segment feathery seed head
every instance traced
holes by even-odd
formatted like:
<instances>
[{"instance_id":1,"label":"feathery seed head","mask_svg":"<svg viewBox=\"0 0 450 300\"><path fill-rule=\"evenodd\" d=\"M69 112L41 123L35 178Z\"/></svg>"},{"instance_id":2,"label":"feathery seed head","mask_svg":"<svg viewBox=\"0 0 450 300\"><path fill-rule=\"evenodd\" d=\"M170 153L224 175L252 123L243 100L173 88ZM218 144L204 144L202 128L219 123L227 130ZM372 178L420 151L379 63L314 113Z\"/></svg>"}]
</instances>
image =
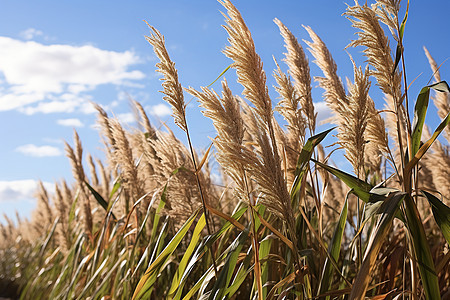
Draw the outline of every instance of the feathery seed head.
<instances>
[{"instance_id":1,"label":"feathery seed head","mask_svg":"<svg viewBox=\"0 0 450 300\"><path fill-rule=\"evenodd\" d=\"M157 71L163 75L162 81L163 91L161 91L165 96L162 98L172 106L174 121L183 131L187 132L187 126L185 112L185 107L183 91L182 87L178 80L178 74L175 67L175 63L171 60L166 48L164 37L161 33L152 26L148 25L151 31L151 35L146 37L147 41L153 46L155 53L159 59L161 61L155 65L158 67Z\"/></svg>"},{"instance_id":2,"label":"feathery seed head","mask_svg":"<svg viewBox=\"0 0 450 300\"><path fill-rule=\"evenodd\" d=\"M255 46L251 34L240 13L232 3L228 0L218 0L227 10L228 16L225 15L227 25L223 25L229 36L228 40L230 44L223 52L228 57L234 61L233 65L236 70L238 77L238 82L243 85L244 89L243 94L253 105L257 113L263 120L265 124L271 123L273 114L271 101L268 93L268 89L266 85L266 77L260 56L256 53Z\"/></svg>"},{"instance_id":3,"label":"feathery seed head","mask_svg":"<svg viewBox=\"0 0 450 300\"><path fill-rule=\"evenodd\" d=\"M281 34L284 39L286 51L284 60L289 68L289 73L292 77L294 81L294 86L299 97L293 105L297 108L296 104L299 103L308 121L308 126L313 133L315 129L315 115L313 102L311 94L311 78L308 60L302 48L297 39L287 27L279 20L275 18L274 22L278 25Z\"/></svg>"}]
</instances>

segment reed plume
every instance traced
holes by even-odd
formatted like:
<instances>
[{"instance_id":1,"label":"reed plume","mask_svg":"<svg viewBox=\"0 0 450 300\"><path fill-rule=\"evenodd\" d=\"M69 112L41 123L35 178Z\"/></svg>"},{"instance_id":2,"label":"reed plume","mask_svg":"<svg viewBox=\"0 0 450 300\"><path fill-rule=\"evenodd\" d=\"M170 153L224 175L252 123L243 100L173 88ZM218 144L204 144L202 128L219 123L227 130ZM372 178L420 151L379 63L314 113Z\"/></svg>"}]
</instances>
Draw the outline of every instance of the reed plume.
<instances>
[{"instance_id":1,"label":"reed plume","mask_svg":"<svg viewBox=\"0 0 450 300\"><path fill-rule=\"evenodd\" d=\"M302 113L302 109L298 106L299 98L295 88L292 84L289 76L283 73L277 62L275 61L277 68L274 72L274 77L277 83L276 90L280 96L280 100L275 108L287 121L287 134L281 128L278 130L278 123L274 122L276 138L283 147L279 152L284 154L286 167L285 169L287 185L291 186L294 180L295 174L295 170L298 158L299 149L303 147L305 140L305 129L307 122Z\"/></svg>"},{"instance_id":2,"label":"reed plume","mask_svg":"<svg viewBox=\"0 0 450 300\"><path fill-rule=\"evenodd\" d=\"M402 170L405 164L404 151L408 141L407 138L409 136L406 130L410 128L408 114L403 104L402 92L401 73L395 66L392 56L388 39L380 25L380 21L386 23L395 36L395 32L398 32L398 22L397 18L399 1L381 1L376 5L369 7L367 3L362 6L355 0L355 6L348 6L345 15L352 22L352 26L360 31L357 32L358 39L352 41L347 47L364 46L363 52L369 64L372 68L369 73L376 78L377 84L385 94L386 104L389 112L387 116L389 133L392 138L397 141L398 149L396 150L394 166L398 171L400 169L395 165L401 162ZM398 36L396 41L400 41ZM398 174L402 176L405 174Z\"/></svg>"},{"instance_id":3,"label":"reed plume","mask_svg":"<svg viewBox=\"0 0 450 300\"><path fill-rule=\"evenodd\" d=\"M65 142L66 154L69 158L72 166L72 171L73 175L77 182L78 187L81 192L80 194L83 199L84 224L85 232L90 233L93 225L91 207L89 195L87 193L85 186L86 177L82 163L82 154L83 150L82 145L77 132L74 129L74 139L75 145L73 149L67 142Z\"/></svg>"},{"instance_id":4,"label":"reed plume","mask_svg":"<svg viewBox=\"0 0 450 300\"><path fill-rule=\"evenodd\" d=\"M163 89L162 93L166 96L162 98L171 105L173 111L172 115L176 124L184 131L187 132L187 128L185 106L182 86L181 85L178 80L178 74L174 63L170 58L165 46L164 36L152 26L148 25L151 31L150 36L146 36L147 41L152 45L155 53L160 61L156 65L158 69L156 70L163 75L162 82Z\"/></svg>"},{"instance_id":5,"label":"reed plume","mask_svg":"<svg viewBox=\"0 0 450 300\"><path fill-rule=\"evenodd\" d=\"M348 99L349 105L344 109L346 110L344 114L340 116L339 132L338 136L340 145L342 145L346 150L345 156L352 165L355 173L358 177L364 174L364 165L366 138L365 140L366 133L365 133L368 121L369 114L368 105L368 94L370 86L368 67L363 72L361 67L357 68L353 61L354 75L354 83L350 85Z\"/></svg>"},{"instance_id":6,"label":"reed plume","mask_svg":"<svg viewBox=\"0 0 450 300\"><path fill-rule=\"evenodd\" d=\"M260 56L256 52L255 46L250 32L243 19L240 13L232 3L228 0L220 1L219 1L227 10L228 16L223 14L226 20L227 25L223 26L229 35L228 40L230 44L223 52L226 56L233 60L233 66L236 70L238 78L237 80L244 88L243 94L254 106L250 109L256 113L248 112L249 125L254 128L255 134L254 138L259 147L260 164L250 166L249 174L258 182L266 200L265 203L279 216L286 220L291 232L295 232L295 221L290 204L290 199L281 168L281 162L278 152L273 124L273 116L272 103L268 93L268 89L266 85L266 77Z\"/></svg>"},{"instance_id":7,"label":"reed plume","mask_svg":"<svg viewBox=\"0 0 450 300\"><path fill-rule=\"evenodd\" d=\"M344 87L340 78L337 74L337 66L324 42L320 38L309 26L304 26L308 33L312 41L305 41L309 48L308 49L315 59L314 63L320 68L323 73L324 77L314 77L314 80L318 82L320 87L324 90L323 97L326 102L333 110L339 114L345 114L345 108L348 104L347 96Z\"/></svg>"},{"instance_id":8,"label":"reed plume","mask_svg":"<svg viewBox=\"0 0 450 300\"><path fill-rule=\"evenodd\" d=\"M285 57L283 60L289 68L289 73L292 77L294 81L294 85L298 98L291 99L290 103L285 103L288 105L283 105L292 116L291 119L299 127L300 133L303 121L301 117L296 117L300 120L295 120L295 115L300 115L300 111L295 113L292 110L298 111L298 106L300 106L303 114L305 115L309 129L312 134L315 130L316 115L314 110L314 106L311 93L311 78L308 60L302 48L297 39L287 27L279 20L275 19L274 21L277 25L284 40L287 53L284 53Z\"/></svg>"},{"instance_id":9,"label":"reed plume","mask_svg":"<svg viewBox=\"0 0 450 300\"><path fill-rule=\"evenodd\" d=\"M363 52L366 57L368 62L373 68L369 73L377 79L377 84L384 93L392 96L397 106L401 104L401 77L400 72L394 70L394 62L391 55L391 51L389 41L379 23L380 18L375 7L371 8L366 4L360 6L357 0L354 6L348 6L345 15L352 23L352 27L361 30L357 32L358 39L352 41L347 47L364 46ZM385 21L389 20L382 18Z\"/></svg>"},{"instance_id":10,"label":"reed plume","mask_svg":"<svg viewBox=\"0 0 450 300\"><path fill-rule=\"evenodd\" d=\"M256 157L248 149L243 146L244 132L244 124L240 112L240 107L237 100L233 95L225 79L222 83L222 98L213 91L203 87L201 93L191 88L187 92L198 98L201 107L205 109L202 113L212 120L217 132L217 136L213 141L215 147L217 151L217 161L236 184L235 191L239 198L244 201L249 202L249 191L247 190L246 181L245 166L256 161Z\"/></svg>"},{"instance_id":11,"label":"reed plume","mask_svg":"<svg viewBox=\"0 0 450 300\"><path fill-rule=\"evenodd\" d=\"M366 147L368 160L372 160L373 161L368 163L372 166L372 170L376 170L373 167L379 166L379 159L380 155L384 155L388 159L390 158L389 137L386 131L386 127L384 119L381 116L379 111L375 107L373 99L368 96L368 100L367 104L368 114L366 132L367 138L367 142Z\"/></svg>"},{"instance_id":12,"label":"reed plume","mask_svg":"<svg viewBox=\"0 0 450 300\"><path fill-rule=\"evenodd\" d=\"M266 85L266 77L260 56L256 52L254 43L251 34L240 13L230 1L226 0L222 1L218 0L227 10L228 16L223 14L226 19L227 25L223 26L229 35L228 40L230 44L223 52L226 56L233 60L233 66L236 70L238 77L238 81L244 88L243 95L253 104L258 116L262 118L264 126L268 129L268 124L272 123L272 104L268 93L268 89Z\"/></svg>"}]
</instances>

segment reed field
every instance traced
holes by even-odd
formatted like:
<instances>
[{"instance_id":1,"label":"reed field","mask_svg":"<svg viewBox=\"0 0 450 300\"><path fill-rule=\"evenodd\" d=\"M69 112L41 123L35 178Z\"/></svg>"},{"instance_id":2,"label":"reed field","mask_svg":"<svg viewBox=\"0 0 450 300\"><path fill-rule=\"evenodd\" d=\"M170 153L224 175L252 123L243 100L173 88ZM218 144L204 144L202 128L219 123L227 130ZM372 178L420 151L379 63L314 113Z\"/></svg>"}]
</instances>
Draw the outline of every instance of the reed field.
<instances>
[{"instance_id":1,"label":"reed field","mask_svg":"<svg viewBox=\"0 0 450 300\"><path fill-rule=\"evenodd\" d=\"M434 75L429 84L423 87L418 95L408 92L407 69L403 55L403 34L408 35L408 2L397 0L380 0L367 4L352 3L343 14L358 33L348 47L357 47L364 57L360 66L350 57L354 71L345 82L337 74L337 66L323 41L310 27L304 26L306 36L298 38L278 19L273 20L285 42L285 53L274 53L276 70L264 70L250 31L238 9L228 0L218 0L222 4L228 41L222 53L233 62L218 78L219 85L197 89L181 85L162 33L150 25L147 40L159 60L155 67L162 75L162 97L173 109L173 120L185 135L177 136L168 128L157 128L151 124L142 104L132 100L138 126L132 129L124 127L100 106L96 105L105 158L100 160L90 155L77 134L64 146L73 171L74 180L55 182L55 193L49 193L42 183L36 195L38 205L29 220L6 218L7 224L0 225L0 290L9 291L8 297L22 299L403 299L450 299L450 107L449 86L439 74L440 63L425 49L431 69L422 71ZM187 104L190 98L213 124L215 131L209 149L197 149L191 141ZM322 98L335 113L319 133L312 94L313 85L322 91ZM425 124L428 107L437 107L438 126L434 128ZM238 93L231 90L225 77L235 72L243 91ZM342 170L335 166L333 156L347 160L352 170ZM278 98L270 97L267 76L274 76ZM309 71L313 63L321 69L322 76L312 78ZM381 99L370 98L375 90ZM325 143L335 136L335 144ZM346 154L337 157L335 150Z\"/></svg>"}]
</instances>

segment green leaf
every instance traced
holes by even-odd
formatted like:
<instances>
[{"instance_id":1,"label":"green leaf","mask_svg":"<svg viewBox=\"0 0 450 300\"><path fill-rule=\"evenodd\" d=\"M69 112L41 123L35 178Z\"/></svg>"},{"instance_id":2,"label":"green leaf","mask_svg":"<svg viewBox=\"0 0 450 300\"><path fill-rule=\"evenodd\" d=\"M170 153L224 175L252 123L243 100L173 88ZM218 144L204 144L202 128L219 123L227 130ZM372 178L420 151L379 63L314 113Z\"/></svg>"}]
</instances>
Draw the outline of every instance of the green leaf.
<instances>
[{"instance_id":1,"label":"green leaf","mask_svg":"<svg viewBox=\"0 0 450 300\"><path fill-rule=\"evenodd\" d=\"M428 86L423 88L422 88L417 99L415 106L413 122L412 145L412 153L411 157L414 157L418 150L420 146L420 144L423 128L424 123L429 101L430 88Z\"/></svg>"},{"instance_id":2,"label":"green leaf","mask_svg":"<svg viewBox=\"0 0 450 300\"><path fill-rule=\"evenodd\" d=\"M118 259L114 266L110 268L108 272L105 276L101 278L101 281L97 287L97 289L90 295L91 299L97 299L96 297L104 286L107 290L109 288L108 283L110 283L109 279L110 279L115 272L117 268L121 269L127 262L127 260L123 258L119 259Z\"/></svg>"},{"instance_id":3,"label":"green leaf","mask_svg":"<svg viewBox=\"0 0 450 300\"><path fill-rule=\"evenodd\" d=\"M438 91L443 92L450 92L449 85L444 81L442 81L422 88L417 99L415 107L413 123L412 146L412 158L418 152L422 135L423 127L425 120L427 109L428 108L430 89L432 88Z\"/></svg>"},{"instance_id":4,"label":"green leaf","mask_svg":"<svg viewBox=\"0 0 450 300\"><path fill-rule=\"evenodd\" d=\"M337 177L345 183L349 187L352 189L352 192L365 202L376 202L385 198L376 194L370 194L370 192L374 187L354 176L332 167L315 160L310 159L315 163Z\"/></svg>"},{"instance_id":5,"label":"green leaf","mask_svg":"<svg viewBox=\"0 0 450 300\"><path fill-rule=\"evenodd\" d=\"M352 290L349 297L350 300L357 299L364 299L366 291L370 282L371 277L379 252L389 233L392 226L395 215L399 209L401 203L407 194L398 192L390 195L388 197L383 203L379 210L380 218L374 231L370 236L362 264L354 281Z\"/></svg>"},{"instance_id":6,"label":"green leaf","mask_svg":"<svg viewBox=\"0 0 450 300\"><path fill-rule=\"evenodd\" d=\"M113 188L112 189L109 195L110 200L116 192L117 192L121 185L120 177L118 177L114 182Z\"/></svg>"},{"instance_id":7,"label":"green leaf","mask_svg":"<svg viewBox=\"0 0 450 300\"><path fill-rule=\"evenodd\" d=\"M54 221L54 222L50 231L46 239L42 245L41 248L39 257L43 257L45 251L51 239L54 234L56 227L59 221L59 217L57 217Z\"/></svg>"},{"instance_id":8,"label":"green leaf","mask_svg":"<svg viewBox=\"0 0 450 300\"><path fill-rule=\"evenodd\" d=\"M400 61L402 53L402 48L400 44L398 44L396 49L396 53L394 65L394 68L392 72L394 74Z\"/></svg>"},{"instance_id":9,"label":"green leaf","mask_svg":"<svg viewBox=\"0 0 450 300\"><path fill-rule=\"evenodd\" d=\"M323 132L313 136L309 138L303 147L298 159L295 172L295 178L293 184L291 188L291 199L293 199L300 189L304 176L308 170L309 162L311 158L314 148L325 138L328 133L332 131L335 127L327 130Z\"/></svg>"},{"instance_id":10,"label":"green leaf","mask_svg":"<svg viewBox=\"0 0 450 300\"><path fill-rule=\"evenodd\" d=\"M203 213L195 228L190 242L188 247L185 252L176 272L173 278L171 287L169 291L169 296L172 296L180 285L181 279L186 269L186 267L191 256L195 249L195 247L200 239L201 235L201 231L202 231L206 224L205 217Z\"/></svg>"},{"instance_id":11,"label":"green leaf","mask_svg":"<svg viewBox=\"0 0 450 300\"><path fill-rule=\"evenodd\" d=\"M191 299L194 295L201 287L204 283L205 281L207 282L214 278L214 269L212 265L200 278L192 288L188 292L183 298L183 300L187 300Z\"/></svg>"},{"instance_id":12,"label":"green leaf","mask_svg":"<svg viewBox=\"0 0 450 300\"><path fill-rule=\"evenodd\" d=\"M433 215L447 242L450 246L450 208L443 203L442 201L432 194L422 190L422 192L430 204L432 209Z\"/></svg>"},{"instance_id":13,"label":"green leaf","mask_svg":"<svg viewBox=\"0 0 450 300\"><path fill-rule=\"evenodd\" d=\"M80 189L78 189L74 199L71 206L69 213L69 217L68 221L69 227L71 223L72 224L75 218L76 208L79 197Z\"/></svg>"},{"instance_id":14,"label":"green leaf","mask_svg":"<svg viewBox=\"0 0 450 300\"><path fill-rule=\"evenodd\" d=\"M399 34L400 40L403 40L404 32L405 27L407 19L408 19L409 5L410 1L408 0L407 5L406 12L403 20L400 26Z\"/></svg>"},{"instance_id":15,"label":"green leaf","mask_svg":"<svg viewBox=\"0 0 450 300\"><path fill-rule=\"evenodd\" d=\"M239 290L239 288L244 282L247 277L254 269L254 264L250 266L250 265L253 261L252 260L253 256L251 255L247 255L241 264L235 275L233 279L233 281L230 285L225 291L226 299L233 299L233 295Z\"/></svg>"},{"instance_id":16,"label":"green leaf","mask_svg":"<svg viewBox=\"0 0 450 300\"><path fill-rule=\"evenodd\" d=\"M107 213L108 211L108 204L98 192L86 181L84 182L96 200L100 206L104 208ZM114 220L117 220L114 214L111 211L111 214Z\"/></svg>"},{"instance_id":17,"label":"green leaf","mask_svg":"<svg viewBox=\"0 0 450 300\"><path fill-rule=\"evenodd\" d=\"M160 218L161 214L161 212L164 208L166 203L166 199L167 185L168 185L167 182L161 194L160 201L157 208L153 219L152 230L150 238L150 245L153 242L157 232Z\"/></svg>"},{"instance_id":18,"label":"green leaf","mask_svg":"<svg viewBox=\"0 0 450 300\"><path fill-rule=\"evenodd\" d=\"M444 129L447 127L450 122L450 113L449 113L440 124L433 134L431 138L421 146L412 158L407 164L405 168L405 174L409 174L426 152Z\"/></svg>"},{"instance_id":19,"label":"green leaf","mask_svg":"<svg viewBox=\"0 0 450 300\"><path fill-rule=\"evenodd\" d=\"M238 257L242 248L247 240L248 234L248 230L243 230L233 242L228 249L227 254L226 261L220 272L219 276L212 289L208 300L221 299L225 296L226 290L230 282L235 270Z\"/></svg>"},{"instance_id":20,"label":"green leaf","mask_svg":"<svg viewBox=\"0 0 450 300\"><path fill-rule=\"evenodd\" d=\"M206 86L206 87L210 87L212 85L221 77L234 65L232 64L231 64L226 68L225 68L213 82Z\"/></svg>"},{"instance_id":21,"label":"green leaf","mask_svg":"<svg viewBox=\"0 0 450 300\"><path fill-rule=\"evenodd\" d=\"M348 209L348 200L346 199L340 215L339 220L336 226L331 243L328 249L329 255L336 261L338 261L340 252L341 244L346 222ZM324 293L330 289L333 272L333 267L328 258L327 258L325 262L324 269L323 268L322 278L319 285L318 295Z\"/></svg>"},{"instance_id":22,"label":"green leaf","mask_svg":"<svg viewBox=\"0 0 450 300\"><path fill-rule=\"evenodd\" d=\"M261 262L262 260L261 267L261 272L263 288L263 299L266 299L267 295L267 291L268 287L264 284L268 281L269 275L269 270L270 264L266 261L265 261L270 253L270 250L272 245L273 239L267 237L260 242L259 253L259 258Z\"/></svg>"},{"instance_id":23,"label":"green leaf","mask_svg":"<svg viewBox=\"0 0 450 300\"><path fill-rule=\"evenodd\" d=\"M402 47L402 43L406 22L408 18L409 4L409 0L408 1L406 12L403 20L400 26L399 31L399 38L400 40L397 46L396 51L396 55L395 60L393 73L395 73L395 69L396 70L402 55L403 50Z\"/></svg>"},{"instance_id":24,"label":"green leaf","mask_svg":"<svg viewBox=\"0 0 450 300\"><path fill-rule=\"evenodd\" d=\"M415 254L415 258L417 262L425 293L426 299L431 300L440 299L439 285L432 256L421 219L414 201L410 195L405 196L405 207L407 226L413 245Z\"/></svg>"},{"instance_id":25,"label":"green leaf","mask_svg":"<svg viewBox=\"0 0 450 300\"><path fill-rule=\"evenodd\" d=\"M109 258L109 256L107 256L100 265L101 266L97 267L94 274L90 279L85 285L83 289L79 295L78 295L77 299L84 299L84 296L94 284L96 280L101 279L99 276L102 270L105 266Z\"/></svg>"},{"instance_id":26,"label":"green leaf","mask_svg":"<svg viewBox=\"0 0 450 300\"><path fill-rule=\"evenodd\" d=\"M172 254L178 246L182 239L186 234L192 224L197 216L199 211L197 210L183 225L180 229L165 248L155 260L147 269L145 273L141 278L134 292L132 299L140 299L140 297L144 295L147 290L152 287L163 267Z\"/></svg>"}]
</instances>

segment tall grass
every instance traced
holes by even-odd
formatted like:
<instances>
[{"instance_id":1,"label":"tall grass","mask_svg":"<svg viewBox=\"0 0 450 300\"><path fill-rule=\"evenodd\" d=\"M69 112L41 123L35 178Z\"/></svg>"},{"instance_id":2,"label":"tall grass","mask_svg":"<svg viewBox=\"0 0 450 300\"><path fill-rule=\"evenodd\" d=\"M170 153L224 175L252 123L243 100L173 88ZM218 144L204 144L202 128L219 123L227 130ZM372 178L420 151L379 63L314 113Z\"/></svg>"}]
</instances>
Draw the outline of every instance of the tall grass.
<instances>
[{"instance_id":1,"label":"tall grass","mask_svg":"<svg viewBox=\"0 0 450 300\"><path fill-rule=\"evenodd\" d=\"M8 225L1 225L0 258L1 287L16 285L21 299L363 299L447 299L450 295L450 222L449 87L440 77L438 65L425 48L436 83L423 87L416 99L409 92L403 53L403 35L407 33L407 16L400 16L400 1L377 0L373 5L355 3L344 13L359 33L349 47L362 47L368 65L358 66L353 60L353 79L344 83L337 74L337 66L325 44L312 28L305 27L310 39L304 42L324 76L313 78L323 90L323 98L335 114L327 131L317 132L309 62L301 43L279 19L275 20L286 45L285 58L287 74L276 60L274 75L279 98L276 104L269 95L266 73L255 48L251 33L237 8L229 0L222 0L229 44L222 52L233 61L232 66L243 89L242 97L235 95L224 78L221 94L208 87L182 88L162 34L151 26L148 40L159 59L156 70L162 73L163 99L171 105L175 122L186 134L180 138L168 129L164 132L152 126L142 105L133 100L138 128L128 130L96 104L106 156L104 162L86 154L76 131L73 146L66 142L66 151L72 165L75 183L71 185L64 181L55 183L55 193L50 195L41 183L36 196L38 205L30 221L18 219L17 225L5 215ZM211 147L199 156L191 141L184 97L186 92L197 99L205 117L211 119L216 131ZM334 147L341 149L354 170L350 174L331 165L334 149L326 153L322 143L333 131L338 140ZM424 122L430 98L439 110L440 124L432 133ZM379 88L384 96L386 109L378 110L369 90ZM213 159L221 166L221 182L214 182L210 164ZM286 126L280 125L278 115L284 118Z\"/></svg>"}]
</instances>

